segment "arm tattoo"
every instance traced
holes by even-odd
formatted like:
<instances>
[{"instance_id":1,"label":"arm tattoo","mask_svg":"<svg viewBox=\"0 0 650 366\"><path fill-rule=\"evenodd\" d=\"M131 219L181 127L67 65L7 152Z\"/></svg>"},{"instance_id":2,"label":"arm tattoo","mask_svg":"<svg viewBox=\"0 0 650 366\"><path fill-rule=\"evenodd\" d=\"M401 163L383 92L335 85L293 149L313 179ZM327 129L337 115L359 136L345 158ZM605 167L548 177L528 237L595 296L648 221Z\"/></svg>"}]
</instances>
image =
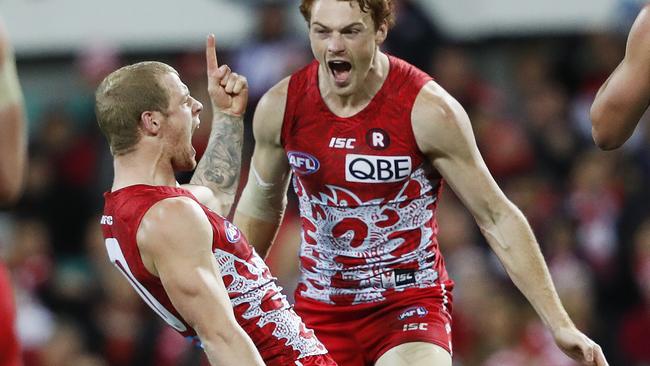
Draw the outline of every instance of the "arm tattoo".
<instances>
[{"instance_id":1,"label":"arm tattoo","mask_svg":"<svg viewBox=\"0 0 650 366\"><path fill-rule=\"evenodd\" d=\"M197 167L191 179L190 184L202 185L208 187L216 194L220 193L233 194L236 192L240 174L243 137L243 117L237 117L215 111L209 141L206 150Z\"/></svg>"}]
</instances>

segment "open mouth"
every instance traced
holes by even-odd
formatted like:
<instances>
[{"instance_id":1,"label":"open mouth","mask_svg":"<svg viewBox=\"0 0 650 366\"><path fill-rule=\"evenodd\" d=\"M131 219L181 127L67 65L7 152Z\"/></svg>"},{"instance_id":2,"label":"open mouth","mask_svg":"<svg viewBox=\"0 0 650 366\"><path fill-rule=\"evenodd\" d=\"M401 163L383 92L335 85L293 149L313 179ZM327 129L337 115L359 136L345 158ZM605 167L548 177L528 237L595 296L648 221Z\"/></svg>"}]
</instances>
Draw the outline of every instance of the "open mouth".
<instances>
[{"instance_id":1,"label":"open mouth","mask_svg":"<svg viewBox=\"0 0 650 366\"><path fill-rule=\"evenodd\" d=\"M339 85L343 85L347 83L349 79L351 72L352 66L350 62L338 60L328 61L328 66L331 71L335 81Z\"/></svg>"}]
</instances>

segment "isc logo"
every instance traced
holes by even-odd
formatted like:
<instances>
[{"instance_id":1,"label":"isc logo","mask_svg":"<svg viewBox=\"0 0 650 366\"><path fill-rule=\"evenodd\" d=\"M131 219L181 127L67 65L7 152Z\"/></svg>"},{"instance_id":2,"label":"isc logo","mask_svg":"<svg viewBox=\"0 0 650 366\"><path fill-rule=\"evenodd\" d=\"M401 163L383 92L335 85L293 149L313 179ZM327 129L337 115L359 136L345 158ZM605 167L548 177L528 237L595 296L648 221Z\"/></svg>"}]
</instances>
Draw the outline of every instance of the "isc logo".
<instances>
[{"instance_id":1,"label":"isc logo","mask_svg":"<svg viewBox=\"0 0 650 366\"><path fill-rule=\"evenodd\" d=\"M348 154L346 157L346 181L350 182L371 183L383 183L400 181L408 177L411 173L411 158L408 156L380 156L366 155Z\"/></svg>"},{"instance_id":2,"label":"isc logo","mask_svg":"<svg viewBox=\"0 0 650 366\"><path fill-rule=\"evenodd\" d=\"M295 172L301 175L306 175L311 174L315 172L319 169L320 163L316 158L309 154L301 152L291 151L287 153L289 163Z\"/></svg>"},{"instance_id":3,"label":"isc logo","mask_svg":"<svg viewBox=\"0 0 650 366\"><path fill-rule=\"evenodd\" d=\"M403 327L403 331L410 331L417 330L424 331L428 330L428 323L410 323L408 324L404 324Z\"/></svg>"},{"instance_id":4,"label":"isc logo","mask_svg":"<svg viewBox=\"0 0 650 366\"><path fill-rule=\"evenodd\" d=\"M413 273L399 273L401 274L396 274L396 283L400 284L401 283L407 283L414 282L414 278Z\"/></svg>"},{"instance_id":5,"label":"isc logo","mask_svg":"<svg viewBox=\"0 0 650 366\"><path fill-rule=\"evenodd\" d=\"M333 148L342 149L354 149L354 144L356 143L356 139L354 138L344 138L332 137L329 144L329 147Z\"/></svg>"}]
</instances>

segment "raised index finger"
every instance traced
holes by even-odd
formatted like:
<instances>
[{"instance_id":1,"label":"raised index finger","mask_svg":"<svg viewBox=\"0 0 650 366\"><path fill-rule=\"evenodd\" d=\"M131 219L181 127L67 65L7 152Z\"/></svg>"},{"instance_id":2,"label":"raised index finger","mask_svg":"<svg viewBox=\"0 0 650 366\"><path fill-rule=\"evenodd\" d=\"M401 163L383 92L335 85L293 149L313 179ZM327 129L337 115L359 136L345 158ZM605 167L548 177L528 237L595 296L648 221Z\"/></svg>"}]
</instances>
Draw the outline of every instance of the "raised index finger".
<instances>
[{"instance_id":1,"label":"raised index finger","mask_svg":"<svg viewBox=\"0 0 650 366\"><path fill-rule=\"evenodd\" d=\"M212 74L216 72L218 68L218 62L216 54L216 43L214 34L209 34L207 38L206 45L206 56L207 70L208 74Z\"/></svg>"}]
</instances>

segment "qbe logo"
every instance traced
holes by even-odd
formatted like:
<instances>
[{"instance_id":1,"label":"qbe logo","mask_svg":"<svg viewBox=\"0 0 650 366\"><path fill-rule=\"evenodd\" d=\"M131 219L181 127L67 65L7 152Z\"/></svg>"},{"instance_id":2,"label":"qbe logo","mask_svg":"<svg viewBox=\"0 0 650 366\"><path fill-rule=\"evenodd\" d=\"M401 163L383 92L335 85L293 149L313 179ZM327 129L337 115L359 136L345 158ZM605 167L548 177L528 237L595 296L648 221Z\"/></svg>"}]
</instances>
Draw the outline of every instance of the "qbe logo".
<instances>
[{"instance_id":1,"label":"qbe logo","mask_svg":"<svg viewBox=\"0 0 650 366\"><path fill-rule=\"evenodd\" d=\"M293 151L289 151L287 154L290 165L297 174L304 175L308 175L316 172L319 168L320 164L318 160L313 156L306 153Z\"/></svg>"},{"instance_id":2,"label":"qbe logo","mask_svg":"<svg viewBox=\"0 0 650 366\"><path fill-rule=\"evenodd\" d=\"M346 181L350 182L369 183L384 183L401 181L407 178L411 173L412 165L410 156L382 156L366 155L348 154L346 157Z\"/></svg>"}]
</instances>

